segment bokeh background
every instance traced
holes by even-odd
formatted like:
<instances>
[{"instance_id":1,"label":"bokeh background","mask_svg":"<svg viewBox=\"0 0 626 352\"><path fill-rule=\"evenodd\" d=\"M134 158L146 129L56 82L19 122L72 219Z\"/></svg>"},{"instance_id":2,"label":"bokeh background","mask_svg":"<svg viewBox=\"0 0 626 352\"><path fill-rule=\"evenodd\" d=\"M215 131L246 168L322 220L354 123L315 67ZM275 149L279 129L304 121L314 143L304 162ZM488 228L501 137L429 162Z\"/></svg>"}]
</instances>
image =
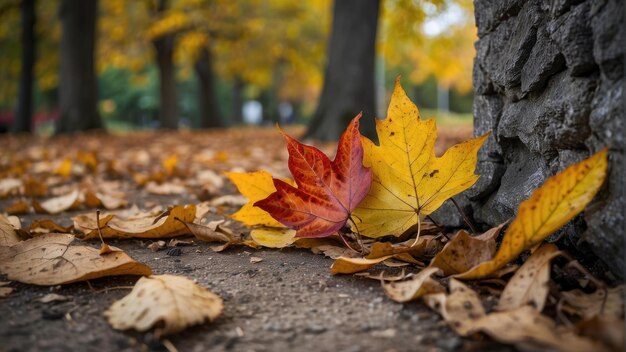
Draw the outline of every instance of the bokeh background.
<instances>
[{"instance_id":1,"label":"bokeh background","mask_svg":"<svg viewBox=\"0 0 626 352\"><path fill-rule=\"evenodd\" d=\"M63 44L64 27L76 37L93 27L93 67L96 89L96 114L108 131L125 131L158 127L181 128L224 127L242 125L273 125L277 122L309 124L318 107L324 84L334 20L343 16L331 0L136 0L1 0L0 5L0 131L52 134L63 112L60 101L68 75L81 75L75 68L82 64L74 62L64 74L61 68L64 51L82 50L69 39ZM471 81L476 35L472 2L467 0L379 0L370 12L377 20L373 69L376 117L383 117L396 78L400 75L407 93L419 106L423 117L437 117L439 125L470 126L472 100ZM29 128L20 128L18 120L30 117ZM351 40L357 45L362 39L357 35ZM163 117L168 114L170 123L165 127ZM74 94L72 99L80 100L80 94ZM81 23L70 23L77 17ZM357 0L350 6L360 6Z\"/></svg>"}]
</instances>

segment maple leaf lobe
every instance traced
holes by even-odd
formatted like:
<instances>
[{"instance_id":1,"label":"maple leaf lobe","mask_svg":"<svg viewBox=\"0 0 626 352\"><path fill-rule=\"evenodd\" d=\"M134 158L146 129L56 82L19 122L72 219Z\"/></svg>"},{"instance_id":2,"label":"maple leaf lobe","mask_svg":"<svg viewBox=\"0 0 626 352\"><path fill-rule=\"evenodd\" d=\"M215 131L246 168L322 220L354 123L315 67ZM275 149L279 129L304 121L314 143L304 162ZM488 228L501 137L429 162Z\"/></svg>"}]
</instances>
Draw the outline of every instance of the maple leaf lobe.
<instances>
[{"instance_id":1,"label":"maple leaf lobe","mask_svg":"<svg viewBox=\"0 0 626 352\"><path fill-rule=\"evenodd\" d=\"M303 144L282 132L287 144L289 156L288 165L296 184L296 188L278 179L273 179L276 191L263 200L256 202L255 206L263 209L284 225L296 230L296 237L323 237L331 235L343 227L352 212L369 191L372 179L371 171L363 166L363 150L358 129L360 114L353 119L340 139L336 155L333 161L317 148Z\"/></svg>"}]
</instances>

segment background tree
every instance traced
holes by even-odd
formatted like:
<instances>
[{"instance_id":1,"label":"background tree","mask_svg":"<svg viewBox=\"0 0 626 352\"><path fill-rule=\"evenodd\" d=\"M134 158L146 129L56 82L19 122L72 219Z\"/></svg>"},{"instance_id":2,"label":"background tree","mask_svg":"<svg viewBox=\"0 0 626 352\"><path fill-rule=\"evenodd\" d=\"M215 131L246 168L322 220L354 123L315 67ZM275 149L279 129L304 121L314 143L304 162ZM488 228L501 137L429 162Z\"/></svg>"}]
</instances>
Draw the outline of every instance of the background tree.
<instances>
[{"instance_id":1,"label":"background tree","mask_svg":"<svg viewBox=\"0 0 626 352\"><path fill-rule=\"evenodd\" d=\"M94 64L95 39L97 10L97 0L62 0L59 13L62 25L62 34L60 50L61 55L60 64L60 83L59 88L60 110L60 118L56 127L56 134L95 129L100 129L104 127L99 115L97 108L98 95Z\"/></svg>"},{"instance_id":2,"label":"background tree","mask_svg":"<svg viewBox=\"0 0 626 352\"><path fill-rule=\"evenodd\" d=\"M15 132L31 132L32 128L33 87L34 83L34 73L36 45L35 32L36 17L35 0L22 0L21 5L22 20L21 27L21 42L22 46L21 51L21 68L19 88L16 111L12 130Z\"/></svg>"},{"instance_id":3,"label":"background tree","mask_svg":"<svg viewBox=\"0 0 626 352\"><path fill-rule=\"evenodd\" d=\"M364 115L361 130L364 135L374 138L375 132L374 124L375 102L374 73L376 38L379 10L379 0L335 0L333 11L333 20L332 31L328 51L328 59L324 76L324 84L319 103L305 136L323 140L337 140L345 127L354 116L362 111Z\"/></svg>"}]
</instances>

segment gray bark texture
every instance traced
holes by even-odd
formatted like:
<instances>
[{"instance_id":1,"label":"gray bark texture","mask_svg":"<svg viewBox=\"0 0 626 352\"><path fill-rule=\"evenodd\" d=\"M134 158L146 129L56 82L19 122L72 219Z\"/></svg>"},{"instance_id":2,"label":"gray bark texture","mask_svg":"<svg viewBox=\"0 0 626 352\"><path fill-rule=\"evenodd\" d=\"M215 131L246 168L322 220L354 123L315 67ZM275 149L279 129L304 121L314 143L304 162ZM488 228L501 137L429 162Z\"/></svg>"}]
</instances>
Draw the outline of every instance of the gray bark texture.
<instances>
[{"instance_id":1,"label":"gray bark texture","mask_svg":"<svg viewBox=\"0 0 626 352\"><path fill-rule=\"evenodd\" d=\"M475 13L479 36L473 74L474 92L474 126L476 135L492 132L479 154L478 172L482 177L472 189L458 199L475 220L485 226L493 226L513 217L520 202L525 199L550 176L608 146L610 162L608 179L598 195L583 214L550 239L560 238L569 249L583 253L591 249L614 274L624 278L624 181L625 175L624 160L624 4L624 0L503 0L499 1L475 0ZM444 220L452 211L443 209L439 217ZM458 225L461 221L455 216Z\"/></svg>"},{"instance_id":2,"label":"gray bark texture","mask_svg":"<svg viewBox=\"0 0 626 352\"><path fill-rule=\"evenodd\" d=\"M97 0L62 0L59 13L62 25L62 35L60 49L60 80L59 89L60 111L60 119L57 124L55 133L69 133L94 129L100 129L104 127L97 110L97 101L98 97L94 63L95 35L97 12Z\"/></svg>"},{"instance_id":3,"label":"gray bark texture","mask_svg":"<svg viewBox=\"0 0 626 352\"><path fill-rule=\"evenodd\" d=\"M375 138L375 131L374 120L376 111L374 78L375 48L377 26L380 1L376 0L335 0L333 12L333 18L332 31L328 51L328 60L325 71L324 85L317 109L309 126L306 136L321 140L337 140L348 124L359 112L364 112L361 121L361 132L371 138Z\"/></svg>"}]
</instances>

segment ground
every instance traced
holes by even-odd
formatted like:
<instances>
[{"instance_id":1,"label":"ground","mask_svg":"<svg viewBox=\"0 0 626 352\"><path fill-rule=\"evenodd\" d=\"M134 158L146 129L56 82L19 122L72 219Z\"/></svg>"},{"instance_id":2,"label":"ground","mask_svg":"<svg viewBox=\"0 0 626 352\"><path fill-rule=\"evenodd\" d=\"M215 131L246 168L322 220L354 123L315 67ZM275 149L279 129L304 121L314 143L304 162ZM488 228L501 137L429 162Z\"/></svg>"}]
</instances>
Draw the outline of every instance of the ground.
<instances>
[{"instance_id":1,"label":"ground","mask_svg":"<svg viewBox=\"0 0 626 352\"><path fill-rule=\"evenodd\" d=\"M180 351L228 350L237 351L366 351L509 350L509 348L481 338L463 339L456 336L439 316L421 303L398 304L385 297L378 281L346 275L332 276L329 270L332 260L304 249L288 248L279 250L233 247L219 253L213 252L207 243L196 241L190 246L179 247L179 254L165 250L153 252L146 247L154 240L110 240L109 244L120 247L135 259L150 266L155 274L185 275L223 298L225 306L223 314L215 321L189 329L160 341L150 333L113 331L102 314L113 302L127 294L137 277L112 277L53 287L43 287L12 282L15 292L0 301L0 351L60 351L165 350L174 347ZM285 155L281 140L275 130L243 130L201 133L139 134L116 136L83 136L50 140L25 137L7 137L8 152L2 157L5 169L21 155L31 160L30 169L38 162L54 163L66 157L73 158L77 151L96 151L100 162L116 159L129 173L112 177L112 171L103 171L92 179L85 175L59 181L52 174L40 179L51 183L50 190L76 186L77 182L101 184L118 181L119 190L124 192L131 203L145 208L154 206L193 203L219 195L236 193L234 187L227 183L219 190L199 190L186 184L188 191L171 195L154 195L134 181L141 180L138 174L148 175L173 153L178 156L177 168L186 170L188 177L208 167L217 172L235 169L251 171L259 167L286 174ZM48 218L66 226L73 224L70 217L94 210L83 208L54 215L28 213L19 216L25 229L35 219ZM471 128L440 130L439 154L445 147L470 136ZM68 301L41 303L37 299L52 292L67 296ZM229 207L210 215L218 220L237 208ZM0 200L0 208L4 209L21 197L11 197ZM251 263L251 256L263 258L261 262ZM98 246L100 241L86 241L89 245ZM202 156L212 155L208 163ZM328 145L325 150L333 151L333 145ZM297 134L299 129L288 130Z\"/></svg>"}]
</instances>

